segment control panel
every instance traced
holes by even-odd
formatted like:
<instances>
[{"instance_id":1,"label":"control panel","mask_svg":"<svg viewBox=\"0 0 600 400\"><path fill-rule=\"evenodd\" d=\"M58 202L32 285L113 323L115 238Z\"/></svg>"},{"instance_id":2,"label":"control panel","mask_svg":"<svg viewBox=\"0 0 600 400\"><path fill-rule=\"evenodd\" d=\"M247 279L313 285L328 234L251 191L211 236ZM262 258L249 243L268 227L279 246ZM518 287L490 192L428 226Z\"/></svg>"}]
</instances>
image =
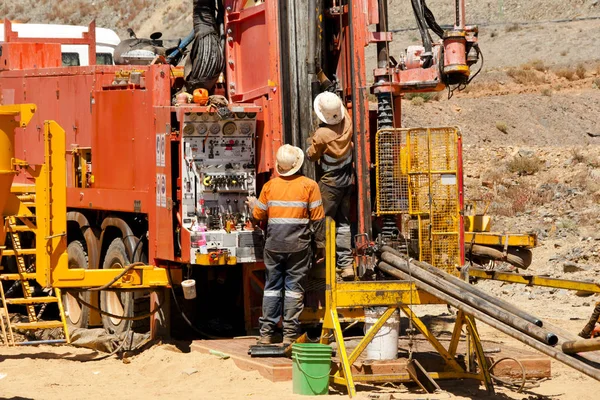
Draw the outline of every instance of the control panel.
<instances>
[{"instance_id":1,"label":"control panel","mask_svg":"<svg viewBox=\"0 0 600 400\"><path fill-rule=\"evenodd\" d=\"M183 227L189 230L192 238L191 251L191 262L202 263L203 255L224 251L230 256L235 256L239 263L252 262L262 259L263 237L262 231L255 231L250 222L250 211L245 203L248 196L256 196L255 138L256 134L256 113L233 108L227 109L185 112L182 127L182 172L181 179L182 189Z\"/></svg>"}]
</instances>

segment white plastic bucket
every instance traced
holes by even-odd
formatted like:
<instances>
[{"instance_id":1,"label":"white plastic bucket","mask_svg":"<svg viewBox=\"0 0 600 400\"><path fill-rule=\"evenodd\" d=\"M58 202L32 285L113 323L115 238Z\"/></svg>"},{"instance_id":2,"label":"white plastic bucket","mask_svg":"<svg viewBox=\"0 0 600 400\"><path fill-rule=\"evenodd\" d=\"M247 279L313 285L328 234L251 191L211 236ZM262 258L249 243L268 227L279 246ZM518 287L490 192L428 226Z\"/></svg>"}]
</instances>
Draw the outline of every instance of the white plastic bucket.
<instances>
[{"instance_id":1,"label":"white plastic bucket","mask_svg":"<svg viewBox=\"0 0 600 400\"><path fill-rule=\"evenodd\" d=\"M195 280L191 279L181 282L181 283L183 290L184 298L190 300L196 298Z\"/></svg>"},{"instance_id":2,"label":"white plastic bucket","mask_svg":"<svg viewBox=\"0 0 600 400\"><path fill-rule=\"evenodd\" d=\"M398 310L396 310L377 333L371 342L366 346L366 355L368 360L394 360L398 358L398 341L400 326L400 319ZM365 308L365 334L377 321L386 311L388 307L376 307L372 308Z\"/></svg>"}]
</instances>

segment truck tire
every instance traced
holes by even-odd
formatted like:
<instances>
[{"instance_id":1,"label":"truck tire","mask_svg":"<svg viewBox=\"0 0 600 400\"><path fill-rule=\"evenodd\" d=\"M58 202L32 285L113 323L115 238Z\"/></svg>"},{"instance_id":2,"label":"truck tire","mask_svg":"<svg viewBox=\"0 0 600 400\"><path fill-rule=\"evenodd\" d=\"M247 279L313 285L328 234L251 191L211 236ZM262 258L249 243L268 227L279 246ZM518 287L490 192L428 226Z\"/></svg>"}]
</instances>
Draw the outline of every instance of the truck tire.
<instances>
[{"instance_id":1,"label":"truck tire","mask_svg":"<svg viewBox=\"0 0 600 400\"><path fill-rule=\"evenodd\" d=\"M101 307L102 311L120 316L131 317L134 315L134 297L133 292L117 291L101 291L100 297ZM109 269L122 268L130 264L127 254L125 246L121 238L117 238L112 241L107 250L103 263L103 269ZM108 316L103 314L102 317L103 326L109 333L120 334L128 331L133 321L120 319Z\"/></svg>"},{"instance_id":2,"label":"truck tire","mask_svg":"<svg viewBox=\"0 0 600 400\"><path fill-rule=\"evenodd\" d=\"M74 328L88 328L90 308L77 303L76 296L88 303L91 301L91 294L88 290L83 292L62 290L62 301L65 312L65 316L68 326ZM74 240L67 246L68 258L68 269L89 269L88 257L84 242L80 240Z\"/></svg>"}]
</instances>

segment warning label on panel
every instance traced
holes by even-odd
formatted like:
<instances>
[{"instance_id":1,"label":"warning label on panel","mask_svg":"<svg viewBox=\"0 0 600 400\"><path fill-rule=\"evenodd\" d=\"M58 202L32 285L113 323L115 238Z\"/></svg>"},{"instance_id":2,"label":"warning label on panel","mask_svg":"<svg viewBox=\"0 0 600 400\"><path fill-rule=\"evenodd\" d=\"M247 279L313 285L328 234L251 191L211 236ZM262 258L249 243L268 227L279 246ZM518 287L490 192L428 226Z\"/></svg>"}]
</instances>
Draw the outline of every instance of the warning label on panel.
<instances>
[{"instance_id":1,"label":"warning label on panel","mask_svg":"<svg viewBox=\"0 0 600 400\"><path fill-rule=\"evenodd\" d=\"M166 175L162 174L161 173L160 198L160 206L166 208Z\"/></svg>"},{"instance_id":2,"label":"warning label on panel","mask_svg":"<svg viewBox=\"0 0 600 400\"><path fill-rule=\"evenodd\" d=\"M160 206L160 192L161 180L160 178L161 174L157 174L156 177L156 206Z\"/></svg>"},{"instance_id":3,"label":"warning label on panel","mask_svg":"<svg viewBox=\"0 0 600 400\"><path fill-rule=\"evenodd\" d=\"M165 165L165 153L166 139L165 134L157 134L156 137L156 165L160 167L164 167Z\"/></svg>"}]
</instances>

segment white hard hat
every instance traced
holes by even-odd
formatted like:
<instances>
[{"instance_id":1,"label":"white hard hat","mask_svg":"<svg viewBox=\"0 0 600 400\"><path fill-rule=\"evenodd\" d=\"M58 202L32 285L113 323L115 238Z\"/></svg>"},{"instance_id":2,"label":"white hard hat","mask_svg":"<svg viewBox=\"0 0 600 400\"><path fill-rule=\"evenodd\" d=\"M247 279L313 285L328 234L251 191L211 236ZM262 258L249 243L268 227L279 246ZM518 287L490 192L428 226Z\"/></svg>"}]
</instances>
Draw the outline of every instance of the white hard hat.
<instances>
[{"instance_id":1,"label":"white hard hat","mask_svg":"<svg viewBox=\"0 0 600 400\"><path fill-rule=\"evenodd\" d=\"M304 153L300 148L287 144L280 147L277 152L276 157L276 167L278 174L285 177L290 176L296 173L302 166L304 159Z\"/></svg>"},{"instance_id":2,"label":"white hard hat","mask_svg":"<svg viewBox=\"0 0 600 400\"><path fill-rule=\"evenodd\" d=\"M323 92L316 97L313 104L315 112L320 120L329 125L334 125L340 123L344 118L344 107L340 98L332 92Z\"/></svg>"}]
</instances>

